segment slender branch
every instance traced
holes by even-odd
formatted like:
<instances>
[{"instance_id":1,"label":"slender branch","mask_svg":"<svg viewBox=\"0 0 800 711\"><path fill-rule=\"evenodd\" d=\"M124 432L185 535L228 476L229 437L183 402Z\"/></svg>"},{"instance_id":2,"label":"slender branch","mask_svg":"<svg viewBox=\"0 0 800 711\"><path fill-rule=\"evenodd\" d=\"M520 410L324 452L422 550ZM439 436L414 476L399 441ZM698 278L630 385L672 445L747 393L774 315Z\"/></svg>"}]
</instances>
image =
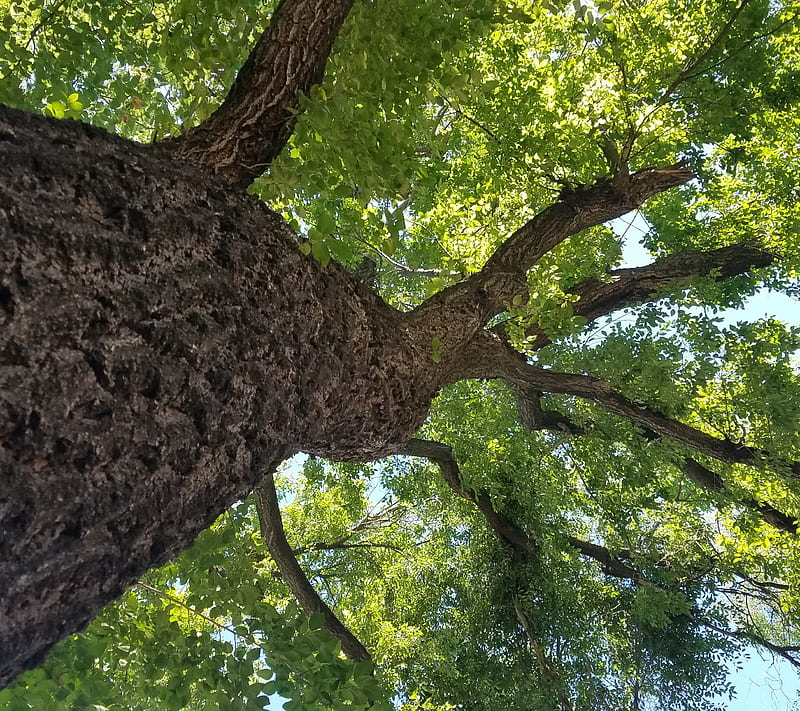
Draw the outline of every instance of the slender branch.
<instances>
[{"instance_id":1,"label":"slender branch","mask_svg":"<svg viewBox=\"0 0 800 711\"><path fill-rule=\"evenodd\" d=\"M441 276L441 270L437 269L430 269L422 268L414 269L392 258L383 251L368 241L360 237L353 235L354 239L363 244L367 247L372 250L382 259L386 261L402 273L431 277Z\"/></svg>"},{"instance_id":2,"label":"slender branch","mask_svg":"<svg viewBox=\"0 0 800 711\"><path fill-rule=\"evenodd\" d=\"M732 59L750 46L763 39L765 39L775 34L788 25L794 22L800 18L800 13L791 16L771 29L750 39L734 50L722 57L721 59L709 66L691 73L684 77L684 82L712 71Z\"/></svg>"},{"instance_id":3,"label":"slender branch","mask_svg":"<svg viewBox=\"0 0 800 711\"><path fill-rule=\"evenodd\" d=\"M147 590L156 594L164 599L185 609L189 612L213 625L230 633L236 636L242 636L231 627L219 622L188 605L181 600L141 581L137 581L136 586ZM259 644L255 639L250 638L254 644Z\"/></svg>"},{"instance_id":4,"label":"slender branch","mask_svg":"<svg viewBox=\"0 0 800 711\"><path fill-rule=\"evenodd\" d=\"M528 429L534 431L547 430L574 435L585 434L586 428L576 424L569 417L558 411L544 409L541 404L541 391L509 382L510 389L515 396L521 424ZM725 482L722 476L712 471L692 458L684 458L679 465L683 474L699 487L720 494L725 494ZM764 521L776 528L795 534L798 529L797 520L780 511L769 504L755 499L737 499L737 503L758 512ZM651 430L646 430L642 433L649 439L658 439L659 435Z\"/></svg>"},{"instance_id":5,"label":"slender branch","mask_svg":"<svg viewBox=\"0 0 800 711\"><path fill-rule=\"evenodd\" d=\"M353 0L282 0L274 11L268 26L245 62L224 102L206 121L171 142L177 156L212 171L220 182L232 185L246 186L266 169L280 152L292 134L300 106L299 97L321 82L333 43L353 4Z\"/></svg>"},{"instance_id":6,"label":"slender branch","mask_svg":"<svg viewBox=\"0 0 800 711\"><path fill-rule=\"evenodd\" d=\"M514 609L518 620L535 652L541 673L543 677L553 683L563 711L573 711L573 707L566 694L563 682L558 673L554 670L547 657L542 647L533 635L531 631L531 624L529 619L520 606L518 601L515 596L514 601Z\"/></svg>"},{"instance_id":7,"label":"slender branch","mask_svg":"<svg viewBox=\"0 0 800 711\"><path fill-rule=\"evenodd\" d=\"M481 130L483 132L490 138L496 142L499 142L497 135L487 127L476 119L468 114L445 95L440 92L440 96L451 108L454 111L460 116L464 117L470 123Z\"/></svg>"},{"instance_id":8,"label":"slender branch","mask_svg":"<svg viewBox=\"0 0 800 711\"><path fill-rule=\"evenodd\" d=\"M699 487L718 493L724 493L725 485L724 479L718 474L712 471L692 458L685 458L680 467L683 474ZM780 511L769 504L753 499L748 498L737 500L740 504L759 513L763 520L774 527L792 533L797 533L798 523L796 519Z\"/></svg>"},{"instance_id":9,"label":"slender branch","mask_svg":"<svg viewBox=\"0 0 800 711\"><path fill-rule=\"evenodd\" d=\"M438 465L446 482L455 493L476 505L500 539L514 548L524 552L531 552L538 549L537 543L520 528L504 515L496 511L489 496L484 492L476 493L464 487L461 480L459 467L453 455L452 447L432 440L411 439L403 451L397 454L427 458Z\"/></svg>"},{"instance_id":10,"label":"slender branch","mask_svg":"<svg viewBox=\"0 0 800 711\"><path fill-rule=\"evenodd\" d=\"M726 36L741 13L752 0L740 0L739 4L711 41L706 42L703 49L691 62L684 66L677 76L662 94L652 108L642 118L637 127L636 132L640 132L642 128L650 117L668 102L670 98L680 85L693 75L705 59L719 44Z\"/></svg>"},{"instance_id":11,"label":"slender branch","mask_svg":"<svg viewBox=\"0 0 800 711\"><path fill-rule=\"evenodd\" d=\"M340 620L314 589L298 563L287 540L283 527L273 473L269 472L257 488L257 509L262 536L284 580L305 612L310 615L316 612L322 613L325 619L325 628L342 643L342 649L347 657L355 661L370 660L371 656L367 650L355 636Z\"/></svg>"},{"instance_id":12,"label":"slender branch","mask_svg":"<svg viewBox=\"0 0 800 711\"><path fill-rule=\"evenodd\" d=\"M800 647L796 646L784 646L776 644L755 633L743 630L730 630L705 620L692 614L688 614L690 618L699 624L718 633L733 639L759 645L786 660L796 668L800 670Z\"/></svg>"},{"instance_id":13,"label":"slender branch","mask_svg":"<svg viewBox=\"0 0 800 711\"><path fill-rule=\"evenodd\" d=\"M452 448L444 444L430 440L412 439L401 454L426 458L438 465L446 482L455 493L476 505L484 516L487 522L501 540L522 553L530 553L538 550L538 543L505 515L497 510L487 493L476 493L464 487L461 478L459 467L453 456ZM617 558L605 547L583 541L567 534L563 539L583 555L599 562L607 574L619 578L637 580L641 578L640 574Z\"/></svg>"},{"instance_id":14,"label":"slender branch","mask_svg":"<svg viewBox=\"0 0 800 711\"><path fill-rule=\"evenodd\" d=\"M745 242L705 252L687 251L665 257L643 267L620 269L609 271L609 281L587 280L568 289L567 293L579 297L571 306L574 314L585 318L590 322L611 312L647 301L659 298L667 291L686 287L691 279L702 276L712 276L719 281L773 264L777 256L767 251L757 243ZM539 325L535 324L525 331L529 339L527 346L535 351L550 343L550 338ZM504 331L504 324L500 324L493 332Z\"/></svg>"},{"instance_id":15,"label":"slender branch","mask_svg":"<svg viewBox=\"0 0 800 711\"><path fill-rule=\"evenodd\" d=\"M316 551L346 550L351 549L372 549L376 548L390 550L397 552L401 552L402 548L396 545L365 542L359 543L333 542L328 543L323 542L313 543L307 546L303 546L293 549L294 556Z\"/></svg>"},{"instance_id":16,"label":"slender branch","mask_svg":"<svg viewBox=\"0 0 800 711\"><path fill-rule=\"evenodd\" d=\"M35 41L38 35L56 14L69 0L57 0L47 13L45 13L45 8L42 8L39 21L31 31L25 44L24 48L27 52ZM21 57L13 67L13 71L17 69L23 60Z\"/></svg>"},{"instance_id":17,"label":"slender branch","mask_svg":"<svg viewBox=\"0 0 800 711\"><path fill-rule=\"evenodd\" d=\"M593 543L587 542L572 536L566 536L567 542L584 556L592 558L600 563L605 573L614 577L638 581L644 580L641 574L612 554L608 548Z\"/></svg>"}]
</instances>

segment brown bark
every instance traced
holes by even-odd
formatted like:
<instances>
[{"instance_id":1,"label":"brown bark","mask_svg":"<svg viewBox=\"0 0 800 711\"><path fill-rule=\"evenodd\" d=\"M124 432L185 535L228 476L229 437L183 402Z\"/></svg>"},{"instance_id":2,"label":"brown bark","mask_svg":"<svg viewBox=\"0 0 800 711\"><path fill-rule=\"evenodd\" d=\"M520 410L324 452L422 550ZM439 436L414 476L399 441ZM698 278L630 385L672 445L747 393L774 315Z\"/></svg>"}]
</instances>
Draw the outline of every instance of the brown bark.
<instances>
[{"instance_id":1,"label":"brown bark","mask_svg":"<svg viewBox=\"0 0 800 711\"><path fill-rule=\"evenodd\" d=\"M55 641L79 629L149 568L176 554L231 503L247 494L268 469L299 448L334 459L374 459L403 447L422 422L439 383L426 334L416 334L400 315L334 265L324 269L298 251L293 235L281 219L252 197L224 191L187 165L175 163L162 147L142 147L75 122L51 120L0 107L0 561L0 685L39 662Z\"/></svg>"},{"instance_id":2,"label":"brown bark","mask_svg":"<svg viewBox=\"0 0 800 711\"><path fill-rule=\"evenodd\" d=\"M461 480L460 469L449 446L435 441L418 439L411 439L403 451L398 454L427 458L438 466L446 482L457 495L475 504L499 539L517 551L526 554L537 551L539 547L537 541L501 512L497 511L490 497L484 492L474 492L464 486ZM615 556L605 547L580 540L574 536L566 535L563 540L587 558L591 558L600 563L606 573L614 577L636 580L641 578L640 574Z\"/></svg>"},{"instance_id":3,"label":"brown bark","mask_svg":"<svg viewBox=\"0 0 800 711\"><path fill-rule=\"evenodd\" d=\"M278 155L292 134L299 110L299 97L321 82L332 45L353 4L353 0L282 0L273 13L268 26L238 74L235 82L223 103L210 118L170 144L179 158L193 163L212 173L220 183L245 186L264 171Z\"/></svg>"},{"instance_id":4,"label":"brown bark","mask_svg":"<svg viewBox=\"0 0 800 711\"><path fill-rule=\"evenodd\" d=\"M339 619L331 608L323 601L306 576L299 564L286 538L281 515L273 474L268 472L257 489L257 508L261 532L268 549L280 572L281 576L304 611L309 615L318 612L324 616L326 629L342 643L342 651L353 661L372 660L369 652L355 636Z\"/></svg>"},{"instance_id":5,"label":"brown bark","mask_svg":"<svg viewBox=\"0 0 800 711\"><path fill-rule=\"evenodd\" d=\"M548 430L573 435L585 434L585 428L574 423L565 415L557 411L544 409L541 403L542 392L511 383L509 385L516 398L521 424L531 431ZM679 465L683 474L698 487L717 493L725 493L725 483L723 477L704 466L691 457L683 458ZM758 513L766 523L776 528L795 534L798 529L797 521L768 503L749 498L736 499L737 503ZM649 439L658 439L659 435L651 430L647 430L642 434Z\"/></svg>"},{"instance_id":6,"label":"brown bark","mask_svg":"<svg viewBox=\"0 0 800 711\"><path fill-rule=\"evenodd\" d=\"M532 552L538 548L535 541L503 514L496 511L488 494L484 492L474 492L464 487L461 481L459 467L453 455L452 448L439 442L413 438L399 454L426 458L438 465L445 481L456 494L476 505L499 538L521 552Z\"/></svg>"},{"instance_id":7,"label":"brown bark","mask_svg":"<svg viewBox=\"0 0 800 711\"><path fill-rule=\"evenodd\" d=\"M725 439L719 439L677 420L666 417L645 405L634 402L615 391L608 382L588 375L559 372L528 364L524 357L496 335L488 331L478 332L463 353L458 368L454 367L451 375L456 378L498 378L527 391L572 395L588 400L656 435L670 438L695 451L728 464L745 464L755 466L773 465L792 478L800 478L800 461L776 462L769 452Z\"/></svg>"},{"instance_id":8,"label":"brown bark","mask_svg":"<svg viewBox=\"0 0 800 711\"><path fill-rule=\"evenodd\" d=\"M685 458L681 465L681 470L687 478L699 487L717 493L725 493L725 483L723 477L704 466L692 458ZM792 533L797 533L798 525L795 519L780 511L768 503L749 498L737 499L741 505L757 512L765 522L774 527Z\"/></svg>"}]
</instances>

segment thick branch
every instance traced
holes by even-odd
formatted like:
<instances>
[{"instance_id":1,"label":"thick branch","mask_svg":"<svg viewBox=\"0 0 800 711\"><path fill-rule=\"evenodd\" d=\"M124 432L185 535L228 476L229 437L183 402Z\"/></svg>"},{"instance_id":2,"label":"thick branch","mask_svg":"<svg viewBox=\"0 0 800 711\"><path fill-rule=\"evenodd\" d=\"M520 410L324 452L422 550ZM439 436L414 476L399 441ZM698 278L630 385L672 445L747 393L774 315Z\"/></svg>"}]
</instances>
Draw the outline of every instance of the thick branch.
<instances>
[{"instance_id":1,"label":"thick branch","mask_svg":"<svg viewBox=\"0 0 800 711\"><path fill-rule=\"evenodd\" d=\"M608 281L590 280L584 281L569 289L566 293L580 297L572 306L573 314L586 318L590 322L611 312L657 298L668 290L685 287L692 278L709 275L719 280L742 274L752 269L768 266L776 261L776 256L768 252L756 243L742 243L706 252L688 251L669 256L642 267L612 270ZM550 339L537 323L527 330L526 335L532 340L527 343L531 349L539 349L548 344Z\"/></svg>"},{"instance_id":2,"label":"thick branch","mask_svg":"<svg viewBox=\"0 0 800 711\"><path fill-rule=\"evenodd\" d=\"M288 542L284 532L273 475L271 471L263 480L257 489L257 508L262 535L267 546L284 580L305 612L310 615L316 612L323 613L325 620L325 628L342 643L342 649L349 659L358 661L371 659L369 652L345 625L337 618L335 614L316 592L298 563Z\"/></svg>"},{"instance_id":3,"label":"thick branch","mask_svg":"<svg viewBox=\"0 0 800 711\"><path fill-rule=\"evenodd\" d=\"M686 458L681 465L681 471L694 483L698 486L717 493L724 493L725 485L724 479L718 474L712 471L692 458ZM792 533L796 533L798 529L797 521L793 518L775 508L769 504L753 499L739 499L740 504L759 513L763 520L774 527Z\"/></svg>"},{"instance_id":4,"label":"thick branch","mask_svg":"<svg viewBox=\"0 0 800 711\"><path fill-rule=\"evenodd\" d=\"M562 193L559 201L542 211L510 236L495 252L480 272L437 293L415 311L414 316L419 319L437 319L442 321L442 332L446 335L449 323L458 322L461 332L474 333L518 295L527 296L526 272L544 255L567 238L583 230L619 217L642 205L648 198L689 181L694 176L681 162L664 168L647 168L631 175L620 175L613 179L604 179L591 186ZM458 339L452 339L451 347L458 348Z\"/></svg>"},{"instance_id":5,"label":"thick branch","mask_svg":"<svg viewBox=\"0 0 800 711\"><path fill-rule=\"evenodd\" d=\"M353 4L353 0L282 0L274 11L269 24L241 69L234 84L222 105L208 119L173 142L178 157L213 171L221 182L245 186L264 171L278 155L292 134L299 108L299 97L321 82L332 45Z\"/></svg>"},{"instance_id":6,"label":"thick branch","mask_svg":"<svg viewBox=\"0 0 800 711\"><path fill-rule=\"evenodd\" d=\"M584 556L592 558L601 564L604 572L611 576L623 579L638 580L642 579L642 575L613 555L609 549L603 546L584 541L572 536L566 536L567 542Z\"/></svg>"}]
</instances>

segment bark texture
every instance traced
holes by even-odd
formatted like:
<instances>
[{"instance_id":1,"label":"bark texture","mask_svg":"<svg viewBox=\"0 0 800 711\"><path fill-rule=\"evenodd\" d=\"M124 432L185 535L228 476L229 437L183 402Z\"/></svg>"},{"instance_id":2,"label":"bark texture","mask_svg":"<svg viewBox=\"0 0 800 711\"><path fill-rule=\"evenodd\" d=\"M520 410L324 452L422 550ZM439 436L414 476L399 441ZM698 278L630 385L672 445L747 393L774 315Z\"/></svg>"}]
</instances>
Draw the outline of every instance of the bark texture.
<instances>
[{"instance_id":1,"label":"bark texture","mask_svg":"<svg viewBox=\"0 0 800 711\"><path fill-rule=\"evenodd\" d=\"M689 251L674 254L642 267L611 270L606 281L587 280L567 290L567 293L578 297L572 308L574 314L585 317L589 322L614 311L638 304L686 287L694 277L711 275L720 280L742 274L756 268L770 266L777 258L756 243L742 243L705 252ZM551 341L538 324L525 331L530 340L526 346L533 350L541 349ZM501 332L502 326L494 331Z\"/></svg>"},{"instance_id":2,"label":"bark texture","mask_svg":"<svg viewBox=\"0 0 800 711\"><path fill-rule=\"evenodd\" d=\"M537 214L507 238L498 248L479 272L435 294L413 312L418 321L436 325L442 345L442 353L461 350L463 343L458 334L467 333L470 337L482 329L491 318L505 310L515 297L528 298L526 273L544 255L560 243L586 229L619 217L638 207L652 196L688 182L694 176L682 163L660 168L647 168L630 175L620 175L612 179L602 179L593 185L563 193L560 199Z\"/></svg>"},{"instance_id":3,"label":"bark texture","mask_svg":"<svg viewBox=\"0 0 800 711\"><path fill-rule=\"evenodd\" d=\"M0 686L39 661L55 641L79 629L146 570L176 554L233 502L248 493L267 470L299 448L333 459L373 459L403 447L422 422L439 383L429 344L415 335L404 319L335 265L324 269L298 251L293 235L280 218L256 200L235 192L225 193L188 164L178 164L164 147L142 147L74 121L59 122L0 107L0 572Z\"/></svg>"}]
</instances>

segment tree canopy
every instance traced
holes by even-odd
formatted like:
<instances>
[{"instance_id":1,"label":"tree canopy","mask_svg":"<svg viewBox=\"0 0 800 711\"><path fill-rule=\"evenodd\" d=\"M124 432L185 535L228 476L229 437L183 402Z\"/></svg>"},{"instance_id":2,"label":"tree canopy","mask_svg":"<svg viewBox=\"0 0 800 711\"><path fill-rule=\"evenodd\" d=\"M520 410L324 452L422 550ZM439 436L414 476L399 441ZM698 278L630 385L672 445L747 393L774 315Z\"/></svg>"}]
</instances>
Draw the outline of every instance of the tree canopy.
<instances>
[{"instance_id":1,"label":"tree canopy","mask_svg":"<svg viewBox=\"0 0 800 711\"><path fill-rule=\"evenodd\" d=\"M245 188L278 212L297 235L297 248L321 271L344 267L361 284L416 322L444 313L423 341L429 366L447 373L417 436L384 458L302 456L267 475L251 495L228 510L180 556L145 574L82 632L62 640L43 663L0 692L0 707L11 709L267 709L279 694L287 711L340 709L467 710L714 709L733 692L728 673L750 645L800 668L800 402L800 329L774 315L747 321L723 316L763 289L800 298L800 4L795 0L620 0L562 3L527 0L361 0L354 2L223 0L0 0L0 103L59 119L80 119L142 144L163 144L191 163L213 160L223 187ZM261 96L233 82L280 50L315 53L280 31L319 16L333 48L308 61L308 87L290 107L291 121L265 118L256 140L272 147L243 171L214 133L214 121L247 123L289 75L267 75ZM629 266L626 249L640 238L650 264ZM0 305L11 317L10 294L0 281ZM454 341L455 328L470 330L470 340Z\"/></svg>"}]
</instances>

